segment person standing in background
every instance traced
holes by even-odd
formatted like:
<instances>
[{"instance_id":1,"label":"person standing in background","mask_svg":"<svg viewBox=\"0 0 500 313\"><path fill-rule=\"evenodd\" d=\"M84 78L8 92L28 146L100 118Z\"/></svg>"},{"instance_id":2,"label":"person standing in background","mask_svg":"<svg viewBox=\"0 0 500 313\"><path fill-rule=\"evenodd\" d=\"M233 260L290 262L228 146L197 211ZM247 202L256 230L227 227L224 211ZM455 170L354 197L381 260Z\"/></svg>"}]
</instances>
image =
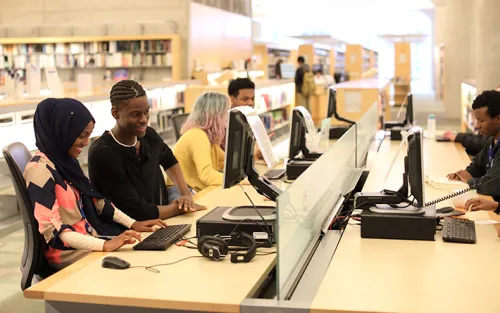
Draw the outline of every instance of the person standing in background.
<instances>
[{"instance_id":1,"label":"person standing in background","mask_svg":"<svg viewBox=\"0 0 500 313\"><path fill-rule=\"evenodd\" d=\"M314 76L311 72L308 65L306 64L303 56L299 56L297 60L298 64L298 67L295 74L296 106L301 106L305 107L310 112L309 101L310 96L315 92Z\"/></svg>"},{"instance_id":2,"label":"person standing in background","mask_svg":"<svg viewBox=\"0 0 500 313\"><path fill-rule=\"evenodd\" d=\"M278 60L275 66L275 79L280 79L282 78L281 65L283 62L283 60L279 59Z\"/></svg>"}]
</instances>

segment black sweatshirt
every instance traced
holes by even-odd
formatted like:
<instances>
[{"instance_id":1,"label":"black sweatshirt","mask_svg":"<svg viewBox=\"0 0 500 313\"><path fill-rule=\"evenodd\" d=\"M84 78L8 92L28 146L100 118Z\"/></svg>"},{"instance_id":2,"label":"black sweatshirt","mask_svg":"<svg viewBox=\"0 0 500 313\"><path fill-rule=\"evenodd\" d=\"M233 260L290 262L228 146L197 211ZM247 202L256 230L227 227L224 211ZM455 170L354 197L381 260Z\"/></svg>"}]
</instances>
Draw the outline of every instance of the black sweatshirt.
<instances>
[{"instance_id":1,"label":"black sweatshirt","mask_svg":"<svg viewBox=\"0 0 500 313\"><path fill-rule=\"evenodd\" d=\"M471 188L475 188L479 194L489 195L496 199L500 199L500 186L499 188L500 180L500 145L494 145L493 154L494 152L493 162L492 166L488 168L489 158L488 154L490 148L493 143L493 139L490 139L490 144L483 147L483 148L474 158L471 164L465 169L474 177L467 182Z\"/></svg>"},{"instance_id":2,"label":"black sweatshirt","mask_svg":"<svg viewBox=\"0 0 500 313\"><path fill-rule=\"evenodd\" d=\"M482 135L469 133L458 133L455 140L456 142L460 142L466 150L467 153L474 156L478 154L485 146L491 144L491 138Z\"/></svg>"}]
</instances>

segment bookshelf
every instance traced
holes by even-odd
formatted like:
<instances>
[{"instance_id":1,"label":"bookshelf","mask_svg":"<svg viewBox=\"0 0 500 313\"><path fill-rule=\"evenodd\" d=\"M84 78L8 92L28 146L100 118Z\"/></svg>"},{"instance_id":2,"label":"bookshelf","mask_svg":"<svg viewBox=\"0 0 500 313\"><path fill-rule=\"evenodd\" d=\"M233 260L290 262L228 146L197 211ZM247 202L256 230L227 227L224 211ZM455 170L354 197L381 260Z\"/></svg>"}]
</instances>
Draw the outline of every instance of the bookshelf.
<instances>
[{"instance_id":1,"label":"bookshelf","mask_svg":"<svg viewBox=\"0 0 500 313\"><path fill-rule=\"evenodd\" d=\"M17 70L25 70L27 64L37 64L41 68L54 67L59 70L98 69L139 69L144 70L156 68L170 73L169 77L173 80L180 80L180 68L181 64L180 47L180 37L176 35L144 35L140 36L110 36L88 37L46 37L24 38L0 38L0 70L12 69Z\"/></svg>"},{"instance_id":2,"label":"bookshelf","mask_svg":"<svg viewBox=\"0 0 500 313\"><path fill-rule=\"evenodd\" d=\"M400 42L395 44L395 69L393 81L394 91L394 98L393 100L395 105L399 106L403 103L405 98L410 91L411 93L411 46L409 42Z\"/></svg>"},{"instance_id":3,"label":"bookshelf","mask_svg":"<svg viewBox=\"0 0 500 313\"><path fill-rule=\"evenodd\" d=\"M340 116L357 122L365 112L376 102L378 106L378 112L381 122L381 126L383 120L389 120L391 115L389 103L390 80L379 78L365 78L367 79L352 80L335 85L337 97L337 111ZM323 120L327 111L327 101L325 101L313 115L313 120ZM345 123L332 118L331 125L341 125Z\"/></svg>"},{"instance_id":4,"label":"bookshelf","mask_svg":"<svg viewBox=\"0 0 500 313\"><path fill-rule=\"evenodd\" d=\"M461 84L461 132L475 132L475 121L472 112L472 104L477 95L476 79L470 79L464 80Z\"/></svg>"},{"instance_id":5,"label":"bookshelf","mask_svg":"<svg viewBox=\"0 0 500 313\"><path fill-rule=\"evenodd\" d=\"M336 57L335 51L332 47L328 45L315 43L316 44L310 44L300 45L298 51L298 56L304 56L306 64L308 64L313 72L316 70L321 69L324 75L334 75L335 71Z\"/></svg>"},{"instance_id":6,"label":"bookshelf","mask_svg":"<svg viewBox=\"0 0 500 313\"><path fill-rule=\"evenodd\" d=\"M264 79L276 79L275 72L276 63L281 59L283 62L283 64L290 64L295 67L296 62L298 54L297 53L297 47L295 46L278 44L269 44L261 43L259 44L254 44L253 49L253 56L255 61L255 65L254 69L259 71L263 71L265 73L263 75Z\"/></svg>"},{"instance_id":7,"label":"bookshelf","mask_svg":"<svg viewBox=\"0 0 500 313\"><path fill-rule=\"evenodd\" d=\"M367 72L373 68L378 68L378 53L374 51L364 47L358 44L346 44L345 60L346 58L345 69L349 76L349 80L355 80L359 79L363 77L363 73Z\"/></svg>"}]
</instances>

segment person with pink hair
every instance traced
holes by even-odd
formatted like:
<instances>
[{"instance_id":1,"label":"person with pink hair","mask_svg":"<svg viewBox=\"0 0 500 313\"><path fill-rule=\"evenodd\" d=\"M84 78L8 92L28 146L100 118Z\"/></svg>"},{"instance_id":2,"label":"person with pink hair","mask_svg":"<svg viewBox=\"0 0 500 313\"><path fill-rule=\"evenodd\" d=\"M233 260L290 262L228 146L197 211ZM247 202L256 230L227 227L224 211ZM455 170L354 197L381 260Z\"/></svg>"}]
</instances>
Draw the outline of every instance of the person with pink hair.
<instances>
[{"instance_id":1,"label":"person with pink hair","mask_svg":"<svg viewBox=\"0 0 500 313\"><path fill-rule=\"evenodd\" d=\"M181 130L182 135L176 144L174 150L174 154L180 165L188 186L193 189L199 191L209 186L218 185L222 185L223 181L223 171L225 154L220 145L225 136L229 107L229 98L224 94L213 92L209 92L201 95L197 100L191 112Z\"/></svg>"}]
</instances>

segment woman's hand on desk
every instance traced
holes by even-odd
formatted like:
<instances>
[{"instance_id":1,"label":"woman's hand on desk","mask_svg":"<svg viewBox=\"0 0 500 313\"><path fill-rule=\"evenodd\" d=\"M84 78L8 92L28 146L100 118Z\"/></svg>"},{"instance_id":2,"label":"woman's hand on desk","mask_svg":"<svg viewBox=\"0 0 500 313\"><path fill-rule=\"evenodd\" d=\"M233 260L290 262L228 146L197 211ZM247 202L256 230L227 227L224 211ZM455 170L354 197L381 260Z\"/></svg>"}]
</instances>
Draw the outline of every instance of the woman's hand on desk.
<instances>
[{"instance_id":1,"label":"woman's hand on desk","mask_svg":"<svg viewBox=\"0 0 500 313\"><path fill-rule=\"evenodd\" d=\"M481 210L486 211L495 211L498 207L499 203L491 199L485 198L474 198L466 201L465 205L465 209L469 209L470 207L470 211L477 211Z\"/></svg>"},{"instance_id":2,"label":"woman's hand on desk","mask_svg":"<svg viewBox=\"0 0 500 313\"><path fill-rule=\"evenodd\" d=\"M127 230L127 231L112 239L105 242L103 246L103 251L108 252L114 251L127 244L131 244L135 243L136 239L139 241L142 241L141 236L138 232L131 230Z\"/></svg>"},{"instance_id":3,"label":"woman's hand on desk","mask_svg":"<svg viewBox=\"0 0 500 313\"><path fill-rule=\"evenodd\" d=\"M165 223L160 219L154 219L156 220L138 221L134 222L131 226L131 229L138 232L153 232L158 229L167 227L167 224Z\"/></svg>"}]
</instances>

